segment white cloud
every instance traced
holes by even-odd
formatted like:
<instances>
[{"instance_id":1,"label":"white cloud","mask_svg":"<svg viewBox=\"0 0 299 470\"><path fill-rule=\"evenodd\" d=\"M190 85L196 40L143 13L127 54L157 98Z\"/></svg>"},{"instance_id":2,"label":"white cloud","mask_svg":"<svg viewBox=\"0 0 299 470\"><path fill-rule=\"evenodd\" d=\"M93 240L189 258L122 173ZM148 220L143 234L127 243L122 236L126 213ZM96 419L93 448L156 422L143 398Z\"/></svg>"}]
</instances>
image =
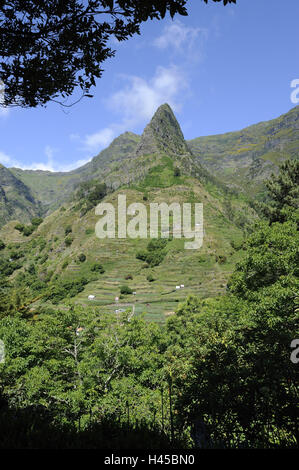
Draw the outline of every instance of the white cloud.
<instances>
[{"instance_id":1,"label":"white cloud","mask_svg":"<svg viewBox=\"0 0 299 470\"><path fill-rule=\"evenodd\" d=\"M83 144L84 142L84 147L88 150L93 152L97 151L101 148L103 148L107 147L116 136L117 134L115 129L107 127L99 131L89 135L86 135Z\"/></svg>"},{"instance_id":2,"label":"white cloud","mask_svg":"<svg viewBox=\"0 0 299 470\"><path fill-rule=\"evenodd\" d=\"M6 166L12 164L13 160L10 156L5 153L4 152L0 151L0 163L1 163Z\"/></svg>"},{"instance_id":3,"label":"white cloud","mask_svg":"<svg viewBox=\"0 0 299 470\"><path fill-rule=\"evenodd\" d=\"M183 53L190 52L190 51L194 52L196 46L198 54L202 46L202 40L207 37L207 30L202 28L194 28L185 26L181 21L177 20L165 26L161 35L155 39L153 44L160 49L164 49L171 48L178 52Z\"/></svg>"},{"instance_id":4,"label":"white cloud","mask_svg":"<svg viewBox=\"0 0 299 470\"><path fill-rule=\"evenodd\" d=\"M91 160L90 156L83 159L80 159L70 164L61 164L54 160L54 155L59 152L59 150L48 145L44 150L45 155L47 158L47 162L34 162L30 164L24 164L19 162L5 153L0 150L0 162L7 167L12 167L19 168L25 170L40 170L54 172L67 172L79 168L87 163Z\"/></svg>"},{"instance_id":5,"label":"white cloud","mask_svg":"<svg viewBox=\"0 0 299 470\"><path fill-rule=\"evenodd\" d=\"M159 106L166 102L170 104L176 112L180 107L177 98L181 96L181 92L188 87L188 81L181 70L176 66L171 66L167 68L160 66L156 69L155 75L150 80L146 80L140 77L134 76L121 76L129 83L125 87L110 97L109 102L109 106L123 115L126 123L138 124L151 118Z\"/></svg>"},{"instance_id":6,"label":"white cloud","mask_svg":"<svg viewBox=\"0 0 299 470\"><path fill-rule=\"evenodd\" d=\"M146 123L153 115L159 106L166 102L177 112L180 108L180 103L182 100L182 92L188 88L188 81L181 69L176 66L171 66L167 68L158 66L153 77L147 80L137 76L120 75L119 78L126 82L124 86L106 100L106 106L121 115L122 119L117 123L113 123L108 127L99 130L92 134L87 135L81 140L82 146L80 149L94 154L107 147L112 141L115 138L124 131L133 130L135 126ZM78 140L78 134L71 134L71 140Z\"/></svg>"},{"instance_id":7,"label":"white cloud","mask_svg":"<svg viewBox=\"0 0 299 470\"><path fill-rule=\"evenodd\" d=\"M64 172L73 170L89 162L94 155L109 145L113 139L123 132L128 130L132 130L137 126L145 124L150 120L157 109L160 105L166 102L170 104L174 111L179 111L187 89L189 85L188 79L180 67L173 65L168 67L158 66L153 76L149 79L145 79L138 76L131 76L121 75L119 78L123 80L123 86L115 93L106 100L106 106L109 107L121 117L119 121L97 131L82 137L78 133L73 133L69 135L70 140L81 145L78 149L86 155L84 157L70 164L60 164L56 155L60 150L47 145L44 149L45 161L40 161L27 164L23 164L15 160L4 153L0 153L0 162L2 161L5 166L16 167L23 169L38 170L54 172Z\"/></svg>"}]
</instances>

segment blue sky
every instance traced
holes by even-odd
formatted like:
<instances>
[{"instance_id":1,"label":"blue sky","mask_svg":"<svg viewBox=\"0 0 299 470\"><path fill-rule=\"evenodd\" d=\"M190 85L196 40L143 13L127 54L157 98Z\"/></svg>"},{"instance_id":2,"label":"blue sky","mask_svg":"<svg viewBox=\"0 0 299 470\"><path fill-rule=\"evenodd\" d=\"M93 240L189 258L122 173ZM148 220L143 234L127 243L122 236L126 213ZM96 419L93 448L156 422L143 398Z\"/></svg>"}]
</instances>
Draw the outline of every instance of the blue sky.
<instances>
[{"instance_id":1,"label":"blue sky","mask_svg":"<svg viewBox=\"0 0 299 470\"><path fill-rule=\"evenodd\" d=\"M55 171L68 171L87 162L121 133L127 130L140 134L160 103L168 102L172 106L183 130L186 139L237 130L252 124L277 117L295 106L290 97L292 92L291 82L299 77L299 0L237 0L237 5L205 4L199 0L189 0L188 5L189 16L145 23L142 27L142 34L122 43L115 44L116 57L104 63L105 72L93 91L94 99L87 98L67 110L52 102L45 108L0 110L0 162L9 167L14 166Z\"/></svg>"}]
</instances>

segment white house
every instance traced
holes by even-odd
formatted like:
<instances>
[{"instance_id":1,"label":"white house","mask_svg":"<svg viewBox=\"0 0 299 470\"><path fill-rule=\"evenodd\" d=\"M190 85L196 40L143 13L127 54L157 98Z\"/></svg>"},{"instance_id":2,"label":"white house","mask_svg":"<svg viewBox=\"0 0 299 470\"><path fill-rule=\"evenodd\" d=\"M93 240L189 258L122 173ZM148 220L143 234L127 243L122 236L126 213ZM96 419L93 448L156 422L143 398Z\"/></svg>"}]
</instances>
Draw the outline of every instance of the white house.
<instances>
[{"instance_id":1,"label":"white house","mask_svg":"<svg viewBox=\"0 0 299 470\"><path fill-rule=\"evenodd\" d=\"M184 288L184 284L181 284L180 287L183 288Z\"/></svg>"},{"instance_id":2,"label":"white house","mask_svg":"<svg viewBox=\"0 0 299 470\"><path fill-rule=\"evenodd\" d=\"M94 300L95 299L95 295L89 295L88 298L88 300Z\"/></svg>"},{"instance_id":3,"label":"white house","mask_svg":"<svg viewBox=\"0 0 299 470\"><path fill-rule=\"evenodd\" d=\"M176 290L180 289L182 287L180 286L176 286Z\"/></svg>"}]
</instances>

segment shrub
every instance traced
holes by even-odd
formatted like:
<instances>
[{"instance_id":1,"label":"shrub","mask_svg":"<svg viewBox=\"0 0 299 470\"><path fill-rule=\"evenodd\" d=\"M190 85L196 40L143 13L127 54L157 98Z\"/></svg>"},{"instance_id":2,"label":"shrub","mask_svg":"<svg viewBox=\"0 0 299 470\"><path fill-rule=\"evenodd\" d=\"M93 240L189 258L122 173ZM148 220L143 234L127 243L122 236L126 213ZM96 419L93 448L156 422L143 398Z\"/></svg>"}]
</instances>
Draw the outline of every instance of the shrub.
<instances>
[{"instance_id":1,"label":"shrub","mask_svg":"<svg viewBox=\"0 0 299 470\"><path fill-rule=\"evenodd\" d=\"M25 226L23 230L23 235L28 236L29 236L33 233L36 228L36 226L32 225L27 225L29 226Z\"/></svg>"},{"instance_id":2,"label":"shrub","mask_svg":"<svg viewBox=\"0 0 299 470\"><path fill-rule=\"evenodd\" d=\"M142 261L146 261L147 255L148 255L147 251L143 250L139 251L136 254L136 258L142 260Z\"/></svg>"},{"instance_id":3,"label":"shrub","mask_svg":"<svg viewBox=\"0 0 299 470\"><path fill-rule=\"evenodd\" d=\"M32 227L33 225L36 229L43 221L43 218L39 217L36 217L32 219L31 221Z\"/></svg>"},{"instance_id":4,"label":"shrub","mask_svg":"<svg viewBox=\"0 0 299 470\"><path fill-rule=\"evenodd\" d=\"M64 269L68 266L69 262L67 260L65 261L64 261L62 265L62 269Z\"/></svg>"},{"instance_id":5,"label":"shrub","mask_svg":"<svg viewBox=\"0 0 299 470\"><path fill-rule=\"evenodd\" d=\"M24 232L23 231L25 227L25 225L20 223L17 223L14 228L20 232Z\"/></svg>"},{"instance_id":6,"label":"shrub","mask_svg":"<svg viewBox=\"0 0 299 470\"><path fill-rule=\"evenodd\" d=\"M174 175L175 177L179 177L181 174L180 169L177 167L175 167L174 170Z\"/></svg>"},{"instance_id":7,"label":"shrub","mask_svg":"<svg viewBox=\"0 0 299 470\"><path fill-rule=\"evenodd\" d=\"M9 257L14 260L22 258L24 256L23 252L13 251L11 251Z\"/></svg>"},{"instance_id":8,"label":"shrub","mask_svg":"<svg viewBox=\"0 0 299 470\"><path fill-rule=\"evenodd\" d=\"M104 273L105 271L103 267L100 263L96 262L91 265L91 271L95 272Z\"/></svg>"},{"instance_id":9,"label":"shrub","mask_svg":"<svg viewBox=\"0 0 299 470\"><path fill-rule=\"evenodd\" d=\"M242 249L243 247L243 242L244 244L243 240L239 241L231 240L230 243L232 247L235 251L238 251Z\"/></svg>"},{"instance_id":10,"label":"shrub","mask_svg":"<svg viewBox=\"0 0 299 470\"><path fill-rule=\"evenodd\" d=\"M48 285L44 282L38 279L31 283L30 284L30 288L35 291L40 292L46 288L47 286Z\"/></svg>"},{"instance_id":11,"label":"shrub","mask_svg":"<svg viewBox=\"0 0 299 470\"><path fill-rule=\"evenodd\" d=\"M81 262L85 262L86 260L86 255L83 253L82 253L78 256L78 260Z\"/></svg>"},{"instance_id":12,"label":"shrub","mask_svg":"<svg viewBox=\"0 0 299 470\"><path fill-rule=\"evenodd\" d=\"M220 264L224 264L226 262L227 258L225 255L216 255L216 262Z\"/></svg>"},{"instance_id":13,"label":"shrub","mask_svg":"<svg viewBox=\"0 0 299 470\"><path fill-rule=\"evenodd\" d=\"M40 264L44 264L48 259L48 254L46 254L42 256L40 260Z\"/></svg>"},{"instance_id":14,"label":"shrub","mask_svg":"<svg viewBox=\"0 0 299 470\"><path fill-rule=\"evenodd\" d=\"M124 295L128 295L133 293L132 289L130 288L126 285L122 286L121 285L120 292L120 293Z\"/></svg>"},{"instance_id":15,"label":"shrub","mask_svg":"<svg viewBox=\"0 0 299 470\"><path fill-rule=\"evenodd\" d=\"M157 239L153 239L149 242L147 246L147 250L142 250L138 252L137 251L136 258L141 260L146 261L149 266L158 266L162 262L164 258L166 253L164 250L168 242L168 239L164 239L161 238Z\"/></svg>"},{"instance_id":16,"label":"shrub","mask_svg":"<svg viewBox=\"0 0 299 470\"><path fill-rule=\"evenodd\" d=\"M93 232L94 234L94 230L91 228L89 228L85 230L85 234L88 235L92 234Z\"/></svg>"},{"instance_id":17,"label":"shrub","mask_svg":"<svg viewBox=\"0 0 299 470\"><path fill-rule=\"evenodd\" d=\"M149 274L147 277L148 282L152 282L155 281L155 280L152 274Z\"/></svg>"},{"instance_id":18,"label":"shrub","mask_svg":"<svg viewBox=\"0 0 299 470\"><path fill-rule=\"evenodd\" d=\"M40 248L40 252L43 251L47 244L46 240L44 238L40 238L38 242L39 248Z\"/></svg>"},{"instance_id":19,"label":"shrub","mask_svg":"<svg viewBox=\"0 0 299 470\"><path fill-rule=\"evenodd\" d=\"M73 241L73 237L71 236L67 236L65 239L65 244L68 248L69 245L70 247Z\"/></svg>"},{"instance_id":20,"label":"shrub","mask_svg":"<svg viewBox=\"0 0 299 470\"><path fill-rule=\"evenodd\" d=\"M167 246L168 240L165 238L160 238L158 239L153 239L148 243L147 248L148 251L161 250Z\"/></svg>"},{"instance_id":21,"label":"shrub","mask_svg":"<svg viewBox=\"0 0 299 470\"><path fill-rule=\"evenodd\" d=\"M51 300L55 304L64 299L67 298L73 297L84 290L84 286L89 282L86 278L82 277L82 278L75 280L59 280L59 282L52 285L45 296L45 300ZM57 280L58 282L58 277Z\"/></svg>"},{"instance_id":22,"label":"shrub","mask_svg":"<svg viewBox=\"0 0 299 470\"><path fill-rule=\"evenodd\" d=\"M35 274L36 272L35 266L32 262L28 267L27 270L29 274Z\"/></svg>"},{"instance_id":23,"label":"shrub","mask_svg":"<svg viewBox=\"0 0 299 470\"><path fill-rule=\"evenodd\" d=\"M125 280L132 280L133 278L132 274L129 274L125 276Z\"/></svg>"},{"instance_id":24,"label":"shrub","mask_svg":"<svg viewBox=\"0 0 299 470\"><path fill-rule=\"evenodd\" d=\"M149 252L147 256L146 261L151 267L158 266L163 261L165 254L164 252L160 251L151 251L153 252Z\"/></svg>"},{"instance_id":25,"label":"shrub","mask_svg":"<svg viewBox=\"0 0 299 470\"><path fill-rule=\"evenodd\" d=\"M65 229L65 234L66 236L70 233L72 232L72 228L71 225L68 225Z\"/></svg>"},{"instance_id":26,"label":"shrub","mask_svg":"<svg viewBox=\"0 0 299 470\"><path fill-rule=\"evenodd\" d=\"M0 242L0 250L3 250L4 249L6 245L5 244L1 239Z\"/></svg>"}]
</instances>

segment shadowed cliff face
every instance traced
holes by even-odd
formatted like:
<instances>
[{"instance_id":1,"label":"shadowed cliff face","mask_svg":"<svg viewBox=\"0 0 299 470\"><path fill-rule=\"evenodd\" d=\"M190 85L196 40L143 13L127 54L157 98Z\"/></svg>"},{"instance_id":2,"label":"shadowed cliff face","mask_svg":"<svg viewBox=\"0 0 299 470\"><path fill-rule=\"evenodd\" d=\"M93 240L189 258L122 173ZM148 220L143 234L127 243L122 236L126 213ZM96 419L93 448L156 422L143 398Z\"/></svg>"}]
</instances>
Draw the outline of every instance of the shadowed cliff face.
<instances>
[{"instance_id":1,"label":"shadowed cliff face","mask_svg":"<svg viewBox=\"0 0 299 470\"><path fill-rule=\"evenodd\" d=\"M4 166L0 165L0 226L4 225L5 223L14 218L23 221L28 221L33 217L38 214L40 209L39 205L35 200L29 188L20 180L13 175L10 170L6 169Z\"/></svg>"}]
</instances>

